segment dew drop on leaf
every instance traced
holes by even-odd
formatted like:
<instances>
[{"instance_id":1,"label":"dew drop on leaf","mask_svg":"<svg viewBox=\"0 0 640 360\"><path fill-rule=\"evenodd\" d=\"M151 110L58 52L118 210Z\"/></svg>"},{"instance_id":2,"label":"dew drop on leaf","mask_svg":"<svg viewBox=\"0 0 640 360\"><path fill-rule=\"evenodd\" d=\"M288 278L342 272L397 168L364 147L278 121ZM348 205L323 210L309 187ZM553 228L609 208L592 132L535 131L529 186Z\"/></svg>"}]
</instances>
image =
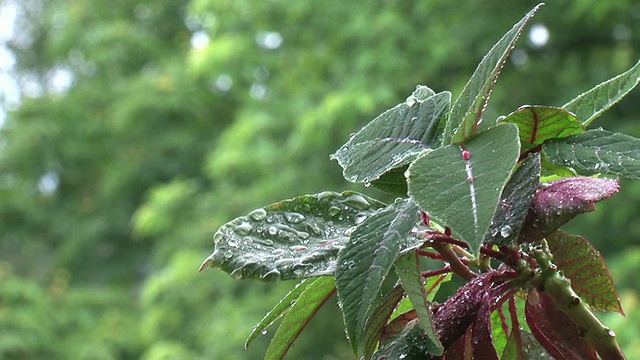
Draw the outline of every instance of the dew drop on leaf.
<instances>
[{"instance_id":1,"label":"dew drop on leaf","mask_svg":"<svg viewBox=\"0 0 640 360\"><path fill-rule=\"evenodd\" d=\"M261 209L257 209L249 213L249 217L257 221L261 221L266 219L267 213L264 209L260 208Z\"/></svg>"},{"instance_id":2,"label":"dew drop on leaf","mask_svg":"<svg viewBox=\"0 0 640 360\"><path fill-rule=\"evenodd\" d=\"M236 234L243 236L243 235L247 235L251 232L252 228L252 225L247 222L242 222L242 223L236 226L234 230Z\"/></svg>"},{"instance_id":3,"label":"dew drop on leaf","mask_svg":"<svg viewBox=\"0 0 640 360\"><path fill-rule=\"evenodd\" d=\"M500 230L500 235L504 238L506 238L512 235L513 231L511 227L508 225L504 225Z\"/></svg>"},{"instance_id":4,"label":"dew drop on leaf","mask_svg":"<svg viewBox=\"0 0 640 360\"><path fill-rule=\"evenodd\" d=\"M297 224L300 223L306 219L305 216L299 213L293 212L287 212L286 214L285 212L285 217L288 222L293 224Z\"/></svg>"}]
</instances>

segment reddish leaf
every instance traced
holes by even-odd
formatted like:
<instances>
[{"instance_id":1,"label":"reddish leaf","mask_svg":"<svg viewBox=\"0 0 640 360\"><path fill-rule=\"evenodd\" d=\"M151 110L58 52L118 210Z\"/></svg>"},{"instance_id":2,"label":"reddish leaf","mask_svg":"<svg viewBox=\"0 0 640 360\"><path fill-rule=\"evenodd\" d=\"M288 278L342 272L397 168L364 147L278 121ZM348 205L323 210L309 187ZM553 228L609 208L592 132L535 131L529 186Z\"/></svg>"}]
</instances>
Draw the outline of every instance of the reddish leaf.
<instances>
[{"instance_id":1,"label":"reddish leaf","mask_svg":"<svg viewBox=\"0 0 640 360\"><path fill-rule=\"evenodd\" d=\"M557 309L550 297L543 293L539 293L539 301L534 305L528 302L525 308L525 314L527 323L533 334L538 341L554 359L565 360L597 360L598 358L595 352L584 339L580 337L580 330L563 311Z\"/></svg>"},{"instance_id":2,"label":"reddish leaf","mask_svg":"<svg viewBox=\"0 0 640 360\"><path fill-rule=\"evenodd\" d=\"M615 179L582 177L572 177L541 184L535 194L519 237L519 242L530 242L539 240L545 237L580 213L595 211L595 202L608 198L619 190L619 181Z\"/></svg>"},{"instance_id":3,"label":"reddish leaf","mask_svg":"<svg viewBox=\"0 0 640 360\"><path fill-rule=\"evenodd\" d=\"M471 340L473 357L475 359L498 360L499 358L495 348L493 345L492 329L491 324L491 304L488 294L484 300L480 308L474 321L471 334L472 336L472 342Z\"/></svg>"},{"instance_id":4,"label":"reddish leaf","mask_svg":"<svg viewBox=\"0 0 640 360\"><path fill-rule=\"evenodd\" d=\"M408 323L412 321L417 322L417 315L416 310L412 309L398 316L383 328L380 339L380 344L381 346L389 340L396 336L406 328Z\"/></svg>"},{"instance_id":5,"label":"reddish leaf","mask_svg":"<svg viewBox=\"0 0 640 360\"><path fill-rule=\"evenodd\" d=\"M446 349L464 334L475 319L478 311L483 302L488 298L488 291L491 286L491 280L494 273L490 272L479 275L474 278L462 287L458 289L457 293L435 309L434 324L438 337L445 349Z\"/></svg>"},{"instance_id":6,"label":"reddish leaf","mask_svg":"<svg viewBox=\"0 0 640 360\"><path fill-rule=\"evenodd\" d=\"M536 106L524 105L509 115L502 121L514 123L518 126L521 140L526 143L530 147L541 144L546 140L554 138L560 138L584 132L584 127L580 121L571 113L561 108L542 106Z\"/></svg>"},{"instance_id":7,"label":"reddish leaf","mask_svg":"<svg viewBox=\"0 0 640 360\"><path fill-rule=\"evenodd\" d=\"M586 301L592 309L604 311L615 311L624 314L613 280L605 261L598 250L589 243L585 238L568 234L562 231L558 230L546 238L554 258L554 262L560 270L564 270L564 275L571 280L572 287L580 297Z\"/></svg>"}]
</instances>

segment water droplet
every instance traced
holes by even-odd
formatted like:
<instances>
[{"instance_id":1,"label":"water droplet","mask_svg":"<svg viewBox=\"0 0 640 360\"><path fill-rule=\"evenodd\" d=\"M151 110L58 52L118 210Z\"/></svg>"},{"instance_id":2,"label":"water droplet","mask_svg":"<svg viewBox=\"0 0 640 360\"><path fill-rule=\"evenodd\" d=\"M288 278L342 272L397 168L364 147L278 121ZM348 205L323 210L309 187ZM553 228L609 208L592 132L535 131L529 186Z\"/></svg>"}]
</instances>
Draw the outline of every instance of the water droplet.
<instances>
[{"instance_id":1,"label":"water droplet","mask_svg":"<svg viewBox=\"0 0 640 360\"><path fill-rule=\"evenodd\" d=\"M346 229L343 234L348 237L353 233L356 228L357 227L351 227L347 229Z\"/></svg>"},{"instance_id":2,"label":"water droplet","mask_svg":"<svg viewBox=\"0 0 640 360\"><path fill-rule=\"evenodd\" d=\"M412 95L406 99L406 105L410 107L414 105L416 103L417 99Z\"/></svg>"},{"instance_id":3,"label":"water droplet","mask_svg":"<svg viewBox=\"0 0 640 360\"><path fill-rule=\"evenodd\" d=\"M513 232L512 228L508 225L504 225L500 230L500 235L504 238L506 238L512 235Z\"/></svg>"},{"instance_id":4,"label":"water droplet","mask_svg":"<svg viewBox=\"0 0 640 360\"><path fill-rule=\"evenodd\" d=\"M307 246L301 245L293 245L289 247L291 250L301 252L301 251L305 251L309 248Z\"/></svg>"},{"instance_id":5,"label":"water droplet","mask_svg":"<svg viewBox=\"0 0 640 360\"><path fill-rule=\"evenodd\" d=\"M356 194L354 194L347 197L344 202L348 205L357 209L362 210L368 209L371 205L362 195Z\"/></svg>"},{"instance_id":6,"label":"water droplet","mask_svg":"<svg viewBox=\"0 0 640 360\"><path fill-rule=\"evenodd\" d=\"M275 279L280 277L280 271L276 269L273 269L269 271L261 276L262 279L267 280L275 280Z\"/></svg>"},{"instance_id":7,"label":"water droplet","mask_svg":"<svg viewBox=\"0 0 640 360\"><path fill-rule=\"evenodd\" d=\"M235 233L242 236L243 235L247 235L251 232L252 228L252 225L247 222L243 222L238 225L236 225L235 230L234 228Z\"/></svg>"},{"instance_id":8,"label":"water droplet","mask_svg":"<svg viewBox=\"0 0 640 360\"><path fill-rule=\"evenodd\" d=\"M260 221L264 220L266 218L267 214L266 210L265 210L261 208L259 209L257 209L249 213L249 217L253 219L253 220Z\"/></svg>"},{"instance_id":9,"label":"water droplet","mask_svg":"<svg viewBox=\"0 0 640 360\"><path fill-rule=\"evenodd\" d=\"M268 239L255 238L254 241L257 243L267 246L273 246L274 242L272 240Z\"/></svg>"},{"instance_id":10,"label":"water droplet","mask_svg":"<svg viewBox=\"0 0 640 360\"><path fill-rule=\"evenodd\" d=\"M500 230L496 227L495 227L491 229L491 236L493 237L497 236L497 235L499 231Z\"/></svg>"},{"instance_id":11,"label":"water droplet","mask_svg":"<svg viewBox=\"0 0 640 360\"><path fill-rule=\"evenodd\" d=\"M275 236L278 232L278 231L277 227L273 226L270 226L268 229L268 233L273 236Z\"/></svg>"},{"instance_id":12,"label":"water droplet","mask_svg":"<svg viewBox=\"0 0 640 360\"><path fill-rule=\"evenodd\" d=\"M231 252L225 252L223 256L225 257L223 258L229 259L233 257L233 253Z\"/></svg>"},{"instance_id":13,"label":"water droplet","mask_svg":"<svg viewBox=\"0 0 640 360\"><path fill-rule=\"evenodd\" d=\"M272 249L272 254L276 256L284 255L286 252L285 250L281 249L274 249L273 251Z\"/></svg>"},{"instance_id":14,"label":"water droplet","mask_svg":"<svg viewBox=\"0 0 640 360\"><path fill-rule=\"evenodd\" d=\"M234 248L238 248L238 244L234 241L230 240L231 241L227 241L229 242L227 243L229 247Z\"/></svg>"},{"instance_id":15,"label":"water droplet","mask_svg":"<svg viewBox=\"0 0 640 360\"><path fill-rule=\"evenodd\" d=\"M368 216L364 213L359 213L355 215L355 220L356 224L359 224L363 222L367 217Z\"/></svg>"},{"instance_id":16,"label":"water droplet","mask_svg":"<svg viewBox=\"0 0 640 360\"><path fill-rule=\"evenodd\" d=\"M300 232L299 231L298 236L304 240L306 240L310 238L310 234L306 232Z\"/></svg>"},{"instance_id":17,"label":"water droplet","mask_svg":"<svg viewBox=\"0 0 640 360\"><path fill-rule=\"evenodd\" d=\"M265 335L269 332L266 330L262 330L261 333L263 335Z\"/></svg>"},{"instance_id":18,"label":"water droplet","mask_svg":"<svg viewBox=\"0 0 640 360\"><path fill-rule=\"evenodd\" d=\"M213 235L214 244L216 244L224 238L224 234L220 231L218 231Z\"/></svg>"},{"instance_id":19,"label":"water droplet","mask_svg":"<svg viewBox=\"0 0 640 360\"><path fill-rule=\"evenodd\" d=\"M293 212L288 212L284 214L287 221L293 224L297 224L300 223L306 219L305 216L299 213Z\"/></svg>"},{"instance_id":20,"label":"water droplet","mask_svg":"<svg viewBox=\"0 0 640 360\"><path fill-rule=\"evenodd\" d=\"M277 267L281 267L295 263L300 261L300 259L296 258L283 258L275 261L274 262L274 266Z\"/></svg>"},{"instance_id":21,"label":"water droplet","mask_svg":"<svg viewBox=\"0 0 640 360\"><path fill-rule=\"evenodd\" d=\"M334 217L338 216L342 211L339 207L333 206L329 208L328 211L329 216Z\"/></svg>"}]
</instances>

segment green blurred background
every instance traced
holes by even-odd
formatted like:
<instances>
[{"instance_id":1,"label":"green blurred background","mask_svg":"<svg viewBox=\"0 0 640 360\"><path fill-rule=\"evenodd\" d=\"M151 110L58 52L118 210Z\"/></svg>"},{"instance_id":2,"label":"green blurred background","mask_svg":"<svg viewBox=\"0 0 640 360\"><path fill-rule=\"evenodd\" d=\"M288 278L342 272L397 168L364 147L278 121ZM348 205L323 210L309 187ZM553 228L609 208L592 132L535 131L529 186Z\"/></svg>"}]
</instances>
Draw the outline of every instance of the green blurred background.
<instances>
[{"instance_id":1,"label":"green blurred background","mask_svg":"<svg viewBox=\"0 0 640 360\"><path fill-rule=\"evenodd\" d=\"M339 166L327 157L353 133L381 112L404 100L419 83L457 94L489 48L536 3L529 1L419 1L149 0L0 0L0 359L261 359L272 331L244 350L243 340L268 309L294 285L236 281L218 270L196 271L213 247L211 235L220 225L255 208L285 198L328 190L356 189L389 201L382 193L344 182ZM561 105L576 95L632 66L640 57L640 3L630 0L551 0L535 17L504 70L485 117L494 118L525 104ZM629 358L640 358L640 287L635 277L640 269L640 183L623 180L622 193L599 205L600 212L585 215L566 230L586 236L603 252L614 275L628 316L601 315L616 332ZM337 306L329 303L310 324L291 351L289 359L346 359L351 357ZM640 90L634 92L594 124L640 137Z\"/></svg>"}]
</instances>

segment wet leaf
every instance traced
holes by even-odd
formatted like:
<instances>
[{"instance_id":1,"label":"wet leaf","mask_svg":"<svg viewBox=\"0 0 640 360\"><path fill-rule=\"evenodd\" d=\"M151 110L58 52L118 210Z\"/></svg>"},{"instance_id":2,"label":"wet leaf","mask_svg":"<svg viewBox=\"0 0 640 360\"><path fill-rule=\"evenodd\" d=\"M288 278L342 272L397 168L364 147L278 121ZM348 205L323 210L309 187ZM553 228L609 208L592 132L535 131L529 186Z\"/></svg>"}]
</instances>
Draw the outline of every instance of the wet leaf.
<instances>
[{"instance_id":1,"label":"wet leaf","mask_svg":"<svg viewBox=\"0 0 640 360\"><path fill-rule=\"evenodd\" d=\"M513 330L502 355L500 360L517 360L540 359L544 359L551 358L547 351L543 348L537 340L531 333L515 328Z\"/></svg>"},{"instance_id":2,"label":"wet leaf","mask_svg":"<svg viewBox=\"0 0 640 360\"><path fill-rule=\"evenodd\" d=\"M479 122L486 107L497 79L505 62L524 28L542 4L534 8L496 43L484 57L467 83L452 107L450 116L445 131L444 143L461 143L476 133Z\"/></svg>"},{"instance_id":3,"label":"wet leaf","mask_svg":"<svg viewBox=\"0 0 640 360\"><path fill-rule=\"evenodd\" d=\"M476 318L473 323L471 333L472 358L478 359L495 360L499 360L497 352L493 344L491 321L490 314L491 316L491 302L487 300L490 298L487 296L478 311Z\"/></svg>"},{"instance_id":4,"label":"wet leaf","mask_svg":"<svg viewBox=\"0 0 640 360\"><path fill-rule=\"evenodd\" d=\"M589 346L588 342L581 337L580 330L564 312L556 308L551 298L543 293L539 293L539 302L534 305L528 302L525 308L525 314L527 323L533 334L538 341L554 359L579 360L599 359L594 350Z\"/></svg>"},{"instance_id":5,"label":"wet leaf","mask_svg":"<svg viewBox=\"0 0 640 360\"><path fill-rule=\"evenodd\" d=\"M417 321L409 321L404 327L396 336L388 339L381 344L381 348L373 355L372 359L379 360L402 359L410 360L427 359L431 358L425 343L422 338L423 334L421 328L417 325Z\"/></svg>"},{"instance_id":6,"label":"wet leaf","mask_svg":"<svg viewBox=\"0 0 640 360\"><path fill-rule=\"evenodd\" d=\"M356 226L386 204L354 192L324 192L313 195L307 195L279 202L253 211L246 216L239 217L222 226L214 235L214 252L202 263L201 270L207 267L219 268L239 279L256 279L268 281L305 278L324 275L331 275L335 270L338 251L342 248Z\"/></svg>"},{"instance_id":7,"label":"wet leaf","mask_svg":"<svg viewBox=\"0 0 640 360\"><path fill-rule=\"evenodd\" d=\"M426 149L440 147L440 136L442 132L451 101L451 93L445 92L434 94L432 90L420 85L406 101L385 112L376 118L358 132L332 156L342 166L345 179L352 182L369 183L380 178L383 174L393 169L407 164L417 157L419 153Z\"/></svg>"},{"instance_id":8,"label":"wet leaf","mask_svg":"<svg viewBox=\"0 0 640 360\"><path fill-rule=\"evenodd\" d=\"M488 229L496 208L499 204L500 196L520 153L517 127L512 124L502 124L483 132L472 138L465 144L466 148L456 145L445 146L423 155L410 165L408 172L409 193L426 213L438 222L451 228L454 236L470 244L472 250L477 251Z\"/></svg>"},{"instance_id":9,"label":"wet leaf","mask_svg":"<svg viewBox=\"0 0 640 360\"><path fill-rule=\"evenodd\" d=\"M483 241L485 243L491 243L499 245L513 245L515 242L522 227L530 206L531 202L539 184L541 167L539 153L534 153L524 160L512 176L505 188L501 196L500 203L496 209L488 231Z\"/></svg>"},{"instance_id":10,"label":"wet leaf","mask_svg":"<svg viewBox=\"0 0 640 360\"><path fill-rule=\"evenodd\" d=\"M407 196L408 187L407 186L407 180L404 174L408 168L408 164L404 166L392 169L385 173L378 179L370 183L373 185L373 186L383 191L405 197Z\"/></svg>"},{"instance_id":11,"label":"wet leaf","mask_svg":"<svg viewBox=\"0 0 640 360\"><path fill-rule=\"evenodd\" d=\"M247 348L258 336L275 322L287 313L291 307L300 296L302 292L306 290L309 286L313 284L316 279L309 278L303 280L295 286L296 287L284 296L279 302L257 325L253 327L252 331L245 342L244 347Z\"/></svg>"},{"instance_id":12,"label":"wet leaf","mask_svg":"<svg viewBox=\"0 0 640 360\"><path fill-rule=\"evenodd\" d=\"M541 106L531 106L527 105L521 107L501 121L518 125L520 138L523 144L528 144L524 148L530 148L541 144L546 140L556 138L562 138L567 136L581 133L585 130L580 121L571 113L561 108Z\"/></svg>"},{"instance_id":13,"label":"wet leaf","mask_svg":"<svg viewBox=\"0 0 640 360\"><path fill-rule=\"evenodd\" d=\"M460 288L454 295L438 306L435 312L434 323L436 331L441 342L445 349L451 345L464 334L475 319L482 304L488 300L488 292L492 285L491 281L494 273L488 272L477 276Z\"/></svg>"},{"instance_id":14,"label":"wet leaf","mask_svg":"<svg viewBox=\"0 0 640 360\"><path fill-rule=\"evenodd\" d=\"M409 234L419 220L418 206L410 199L399 200L369 217L356 228L347 244L339 254L337 268L335 274L339 298L341 302L347 333L355 354L361 353L363 332L371 314L378 302L380 290L383 282L397 259L404 252L421 245L425 240Z\"/></svg>"},{"instance_id":15,"label":"wet leaf","mask_svg":"<svg viewBox=\"0 0 640 360\"><path fill-rule=\"evenodd\" d=\"M591 130L578 135L551 141L544 144L543 149L547 159L554 164L574 169L585 176L599 173L613 174L633 179L640 179L640 139L628 135L601 130Z\"/></svg>"},{"instance_id":16,"label":"wet leaf","mask_svg":"<svg viewBox=\"0 0 640 360\"><path fill-rule=\"evenodd\" d=\"M371 315L369 320L366 325L363 336L364 350L363 349L364 359L370 359L374 352L381 337L382 330L389 320L396 307L403 297L404 290L400 285L396 285L390 292L386 294Z\"/></svg>"},{"instance_id":17,"label":"wet leaf","mask_svg":"<svg viewBox=\"0 0 640 360\"><path fill-rule=\"evenodd\" d=\"M419 324L425 334L425 343L430 354L435 355L442 355L444 349L435 332L430 306L427 293L423 283L423 279L420 272L419 258L416 252L411 252L399 258L395 265L398 276L419 318Z\"/></svg>"},{"instance_id":18,"label":"wet leaf","mask_svg":"<svg viewBox=\"0 0 640 360\"><path fill-rule=\"evenodd\" d=\"M640 61L631 68L625 72L609 80L598 85L592 89L580 95L563 106L564 109L575 114L578 119L586 126L605 111L618 102L640 82Z\"/></svg>"},{"instance_id":19,"label":"wet leaf","mask_svg":"<svg viewBox=\"0 0 640 360\"><path fill-rule=\"evenodd\" d=\"M286 353L293 344L300 333L323 304L333 295L335 288L333 277L328 276L324 276L311 280L291 306L271 341L264 358L266 360L278 360L283 358Z\"/></svg>"},{"instance_id":20,"label":"wet leaf","mask_svg":"<svg viewBox=\"0 0 640 360\"><path fill-rule=\"evenodd\" d=\"M436 295L441 285L451 280L452 276L452 273L443 274L429 277L426 281L424 286L427 297L427 302L432 302ZM409 298L404 297L400 302L395 310L391 316L391 320L392 319L409 310L414 309Z\"/></svg>"},{"instance_id":21,"label":"wet leaf","mask_svg":"<svg viewBox=\"0 0 640 360\"><path fill-rule=\"evenodd\" d=\"M619 181L615 179L580 177L571 177L540 184L533 199L526 219L519 236L519 243L537 241L548 235L580 213L595 211L595 203L611 196L619 190Z\"/></svg>"},{"instance_id":22,"label":"wet leaf","mask_svg":"<svg viewBox=\"0 0 640 360\"><path fill-rule=\"evenodd\" d=\"M558 230L546 238L553 256L553 262L563 271L565 276L571 280L571 286L578 295L594 310L609 311L615 311L624 314L613 279L600 252L588 241L582 237L568 234L562 231Z\"/></svg>"}]
</instances>

